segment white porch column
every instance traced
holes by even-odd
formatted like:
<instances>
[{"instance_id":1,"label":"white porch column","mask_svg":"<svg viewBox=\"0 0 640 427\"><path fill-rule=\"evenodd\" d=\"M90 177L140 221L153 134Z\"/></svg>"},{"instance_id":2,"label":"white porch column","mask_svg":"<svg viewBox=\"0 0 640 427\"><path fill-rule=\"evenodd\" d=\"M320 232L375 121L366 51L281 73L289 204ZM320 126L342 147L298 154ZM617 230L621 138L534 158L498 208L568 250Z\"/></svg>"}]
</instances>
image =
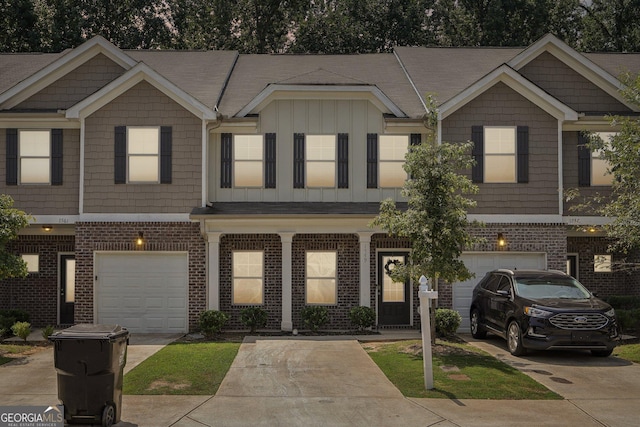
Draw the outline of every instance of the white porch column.
<instances>
[{"instance_id":1,"label":"white porch column","mask_svg":"<svg viewBox=\"0 0 640 427\"><path fill-rule=\"evenodd\" d=\"M284 331L292 331L293 327L292 318L292 242L294 234L296 233L288 232L279 233L281 238L282 252L282 314L281 329Z\"/></svg>"},{"instance_id":2,"label":"white porch column","mask_svg":"<svg viewBox=\"0 0 640 427\"><path fill-rule=\"evenodd\" d=\"M208 296L207 307L208 310L220 310L220 285L219 280L220 238L223 233L207 233L207 239L208 245L207 252L208 260L207 264L208 282L207 292Z\"/></svg>"},{"instance_id":3,"label":"white porch column","mask_svg":"<svg viewBox=\"0 0 640 427\"><path fill-rule=\"evenodd\" d=\"M363 306L370 307L371 295L370 270L370 247L372 232L359 232L360 252L360 305Z\"/></svg>"}]
</instances>

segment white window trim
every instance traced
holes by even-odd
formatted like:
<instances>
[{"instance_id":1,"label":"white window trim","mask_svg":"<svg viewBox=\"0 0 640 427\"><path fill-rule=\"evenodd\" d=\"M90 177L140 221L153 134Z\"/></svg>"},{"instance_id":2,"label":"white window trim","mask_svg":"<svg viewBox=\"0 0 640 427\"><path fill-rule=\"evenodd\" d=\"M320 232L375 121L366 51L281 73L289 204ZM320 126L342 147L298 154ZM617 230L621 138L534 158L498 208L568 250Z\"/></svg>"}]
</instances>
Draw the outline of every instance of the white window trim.
<instances>
[{"instance_id":1,"label":"white window trim","mask_svg":"<svg viewBox=\"0 0 640 427\"><path fill-rule=\"evenodd\" d=\"M127 183L136 184L156 184L160 183L161 173L161 126L126 126L126 165ZM131 157L150 157L153 155L147 154L130 154L130 146L131 138L129 133L131 129L157 129L157 152L156 156L157 178L156 180L145 180L141 181L137 180L131 180L130 176L131 174L131 163L130 161Z\"/></svg>"},{"instance_id":2,"label":"white window trim","mask_svg":"<svg viewBox=\"0 0 640 427\"><path fill-rule=\"evenodd\" d=\"M337 188L338 176L337 178L338 168L338 151L337 134L309 134L305 136L305 165L304 169L305 177L305 186L310 189L329 188ZM334 156L333 160L310 160L308 157L309 139L314 137L333 137L334 149ZM314 163L323 163L332 164L334 173L333 176L333 186L325 186L309 185L309 162Z\"/></svg>"},{"instance_id":3,"label":"white window trim","mask_svg":"<svg viewBox=\"0 0 640 427\"><path fill-rule=\"evenodd\" d=\"M596 176L594 174L595 171L594 162L602 162L607 170L610 166L609 163L604 159L600 158L600 155L598 151L591 150L590 163L591 161L590 170L590 185L593 187L609 187L612 185L613 175L609 173L604 175L604 177L608 177L606 183L599 183L593 184L596 180ZM601 137L602 134L609 134L613 135L617 132L600 132L596 131L594 133ZM602 177L597 177L598 181L604 178Z\"/></svg>"},{"instance_id":4,"label":"white window trim","mask_svg":"<svg viewBox=\"0 0 640 427\"><path fill-rule=\"evenodd\" d=\"M399 186L385 186L381 183L384 179L384 175L382 172L381 164L398 164L402 168L406 161L406 157L401 160L386 160L382 158L382 144L385 137L397 137L399 136L406 137L407 147L407 154L409 150L410 140L410 135L379 135L378 140L378 148L378 187L382 189L403 188L405 183ZM405 173L405 182L409 177L409 175Z\"/></svg>"},{"instance_id":5,"label":"white window trim","mask_svg":"<svg viewBox=\"0 0 640 427\"><path fill-rule=\"evenodd\" d=\"M264 188L265 183L264 181L265 159L265 140L264 135L246 134L241 134L235 135L234 133L232 144L232 160L233 164L232 169L233 176L232 176L234 188L249 188L253 189L258 188ZM259 137L261 142L262 150L262 155L260 159L254 159L250 160L244 159L236 160L236 137L248 137ZM261 171L260 184L256 185L236 185L236 175L237 169L236 165L239 163L256 163L261 162Z\"/></svg>"},{"instance_id":6,"label":"white window trim","mask_svg":"<svg viewBox=\"0 0 640 427\"><path fill-rule=\"evenodd\" d=\"M35 274L39 273L39 266L40 258L38 253L24 253L22 254L21 255L22 259L27 265L27 269L29 274ZM35 257L36 268L35 270L29 269L30 265L32 265L32 263L27 261L27 259L25 259L25 256L30 257Z\"/></svg>"},{"instance_id":7,"label":"white window trim","mask_svg":"<svg viewBox=\"0 0 640 427\"><path fill-rule=\"evenodd\" d=\"M518 182L517 147L518 140L517 126L483 126L483 158L484 162L483 175L483 183L496 184L515 184ZM488 139L486 133L486 129L512 129L514 137L514 153L493 153L487 154L487 145ZM487 165L487 156L508 158L513 160L514 172L514 177L512 181L500 181L487 179L487 174L488 170Z\"/></svg>"},{"instance_id":8,"label":"white window trim","mask_svg":"<svg viewBox=\"0 0 640 427\"><path fill-rule=\"evenodd\" d=\"M51 139L52 137L50 129L19 129L18 132L18 179L20 185L51 185L51 161L52 157L51 148ZM48 132L48 156L23 156L21 148L22 132ZM48 180L45 182L23 182L22 175L23 172L22 167L22 159L44 159L46 158L49 163L49 167Z\"/></svg>"},{"instance_id":9,"label":"white window trim","mask_svg":"<svg viewBox=\"0 0 640 427\"><path fill-rule=\"evenodd\" d=\"M309 250L305 252L305 304L309 306L338 306L338 254L337 250ZM310 253L330 253L334 255L335 259L335 275L333 278L335 283L334 296L334 303L327 303L309 302L308 287L308 279L327 279L331 277L327 276L309 277L308 273L307 254Z\"/></svg>"},{"instance_id":10,"label":"white window trim","mask_svg":"<svg viewBox=\"0 0 640 427\"><path fill-rule=\"evenodd\" d=\"M263 306L265 302L265 254L263 250L232 250L231 273L231 302L232 306ZM255 303L235 302L235 282L236 276L234 275L235 255L237 253L241 253L244 252L260 252L262 257L262 270L260 278L262 284L261 291L261 303ZM248 278L255 279L259 277L249 276L241 276L237 278L247 279Z\"/></svg>"}]
</instances>

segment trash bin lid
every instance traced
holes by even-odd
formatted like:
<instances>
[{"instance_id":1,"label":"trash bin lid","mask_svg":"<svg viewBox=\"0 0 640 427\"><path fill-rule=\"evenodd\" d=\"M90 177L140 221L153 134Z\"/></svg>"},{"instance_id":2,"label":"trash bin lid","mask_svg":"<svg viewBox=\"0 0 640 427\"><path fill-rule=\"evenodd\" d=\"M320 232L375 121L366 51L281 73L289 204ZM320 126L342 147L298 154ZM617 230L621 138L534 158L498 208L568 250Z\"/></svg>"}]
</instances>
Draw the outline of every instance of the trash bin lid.
<instances>
[{"instance_id":1,"label":"trash bin lid","mask_svg":"<svg viewBox=\"0 0 640 427\"><path fill-rule=\"evenodd\" d=\"M50 339L54 340L69 339L84 339L107 340L111 341L122 337L126 337L129 335L129 331L125 328L119 325L86 324L78 324L53 334Z\"/></svg>"}]
</instances>

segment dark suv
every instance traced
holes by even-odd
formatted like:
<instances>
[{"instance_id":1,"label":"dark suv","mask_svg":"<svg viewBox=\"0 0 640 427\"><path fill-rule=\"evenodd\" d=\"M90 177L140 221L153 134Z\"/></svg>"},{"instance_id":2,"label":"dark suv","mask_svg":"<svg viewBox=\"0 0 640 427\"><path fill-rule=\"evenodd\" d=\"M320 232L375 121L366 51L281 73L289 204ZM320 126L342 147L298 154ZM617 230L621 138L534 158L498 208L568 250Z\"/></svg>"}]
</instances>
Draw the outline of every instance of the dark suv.
<instances>
[{"instance_id":1,"label":"dark suv","mask_svg":"<svg viewBox=\"0 0 640 427\"><path fill-rule=\"evenodd\" d=\"M619 340L618 326L614 310L610 305L597 298L574 278L560 271L534 270L515 270L499 269L487 273L474 289L470 312L471 333L474 338L484 338L489 331L506 339L510 353L516 356L524 355L527 349L543 350L548 349L589 349L594 356L609 357Z\"/></svg>"}]
</instances>

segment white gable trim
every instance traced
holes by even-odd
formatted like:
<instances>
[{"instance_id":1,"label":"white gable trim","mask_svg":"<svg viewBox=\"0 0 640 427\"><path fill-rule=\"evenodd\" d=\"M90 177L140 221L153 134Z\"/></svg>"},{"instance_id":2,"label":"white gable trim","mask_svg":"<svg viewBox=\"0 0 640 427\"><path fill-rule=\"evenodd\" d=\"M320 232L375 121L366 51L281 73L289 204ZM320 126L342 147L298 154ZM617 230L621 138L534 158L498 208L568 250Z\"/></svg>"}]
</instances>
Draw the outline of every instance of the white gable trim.
<instances>
[{"instance_id":1,"label":"white gable trim","mask_svg":"<svg viewBox=\"0 0 640 427\"><path fill-rule=\"evenodd\" d=\"M275 100L284 99L367 99L377 106L381 111L395 115L397 117L407 117L405 113L394 103L376 86L366 85L300 85L270 84L261 92L248 104L237 113L236 117L244 117L249 114L258 112L269 103Z\"/></svg>"},{"instance_id":2,"label":"white gable trim","mask_svg":"<svg viewBox=\"0 0 640 427\"><path fill-rule=\"evenodd\" d=\"M196 116L204 120L212 120L216 118L216 113L196 99L169 81L147 65L141 62L114 81L70 108L66 112L66 117L70 119L84 118L92 114L142 81L146 81L189 111Z\"/></svg>"},{"instance_id":3,"label":"white gable trim","mask_svg":"<svg viewBox=\"0 0 640 427\"><path fill-rule=\"evenodd\" d=\"M439 120L443 120L475 98L500 82L505 84L548 113L558 120L578 120L578 113L566 105L550 95L531 82L507 65L502 65L440 106L439 109Z\"/></svg>"},{"instance_id":4,"label":"white gable trim","mask_svg":"<svg viewBox=\"0 0 640 427\"><path fill-rule=\"evenodd\" d=\"M544 52L548 52L554 56L595 85L633 111L640 111L639 107L626 101L619 92L624 86L618 79L553 35L548 34L542 38L513 58L506 64L518 71Z\"/></svg>"},{"instance_id":5,"label":"white gable trim","mask_svg":"<svg viewBox=\"0 0 640 427\"><path fill-rule=\"evenodd\" d=\"M75 49L71 50L60 58L11 88L0 95L0 106L5 109L10 109L32 96L91 59L100 54L104 55L126 70L128 70L136 64L136 61L102 37L96 36Z\"/></svg>"}]
</instances>

